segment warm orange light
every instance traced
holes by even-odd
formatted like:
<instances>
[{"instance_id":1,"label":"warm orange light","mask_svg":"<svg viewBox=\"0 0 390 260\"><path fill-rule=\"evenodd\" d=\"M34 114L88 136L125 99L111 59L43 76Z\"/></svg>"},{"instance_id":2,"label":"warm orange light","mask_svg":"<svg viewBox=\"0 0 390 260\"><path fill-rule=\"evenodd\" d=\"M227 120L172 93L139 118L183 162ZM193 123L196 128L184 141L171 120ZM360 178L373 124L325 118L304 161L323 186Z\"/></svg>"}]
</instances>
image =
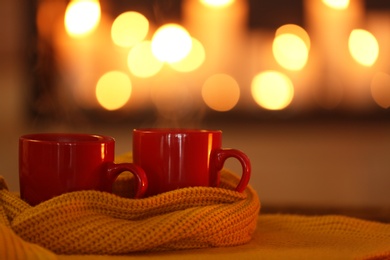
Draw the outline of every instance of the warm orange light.
<instances>
[{"instance_id":1,"label":"warm orange light","mask_svg":"<svg viewBox=\"0 0 390 260\"><path fill-rule=\"evenodd\" d=\"M157 110L160 115L167 119L172 120L177 120L186 117L193 108L194 104L194 99L186 85L173 80L169 77L164 77L164 76L160 78L162 83L154 85L150 90L151 99Z\"/></svg>"},{"instance_id":2,"label":"warm orange light","mask_svg":"<svg viewBox=\"0 0 390 260\"><path fill-rule=\"evenodd\" d=\"M217 74L208 78L205 82L202 88L202 95L203 99L207 106L214 110L219 111L228 111L235 107L239 99L240 95L240 89L238 84L234 78L226 74Z\"/></svg>"},{"instance_id":3,"label":"warm orange light","mask_svg":"<svg viewBox=\"0 0 390 260\"><path fill-rule=\"evenodd\" d=\"M161 61L170 63L179 61L185 58L189 53L191 49L192 45L192 41L191 37L185 28L177 24L166 24L159 28L154 34L152 40L152 51L156 58Z\"/></svg>"},{"instance_id":4,"label":"warm orange light","mask_svg":"<svg viewBox=\"0 0 390 260\"><path fill-rule=\"evenodd\" d=\"M289 24L281 27L276 31L276 35L272 46L273 54L277 62L283 67L287 69L295 71L300 70L305 66L308 60L309 51L310 47L310 39L308 35L304 29L296 25Z\"/></svg>"},{"instance_id":5,"label":"warm orange light","mask_svg":"<svg viewBox=\"0 0 390 260\"><path fill-rule=\"evenodd\" d=\"M379 45L374 35L367 31L362 29L356 29L351 32L349 39L348 46L349 46L349 50L353 58L360 64L368 67L373 65L376 61L379 55Z\"/></svg>"},{"instance_id":6,"label":"warm orange light","mask_svg":"<svg viewBox=\"0 0 390 260\"><path fill-rule=\"evenodd\" d=\"M235 2L235 0L200 0L200 2L206 6L210 7L221 8L229 6Z\"/></svg>"},{"instance_id":7,"label":"warm orange light","mask_svg":"<svg viewBox=\"0 0 390 260\"><path fill-rule=\"evenodd\" d=\"M63 13L63 9L66 7L66 3L59 1L41 1L37 7L36 21L37 27L38 32L40 36L47 38L51 37L53 34L57 33L57 29L59 18L59 13Z\"/></svg>"},{"instance_id":8,"label":"warm orange light","mask_svg":"<svg viewBox=\"0 0 390 260\"><path fill-rule=\"evenodd\" d=\"M151 47L151 41L144 41L139 43L132 48L129 52L127 63L129 69L132 74L138 77L145 78L153 76L157 74L161 69L164 63L160 61L153 55Z\"/></svg>"},{"instance_id":9,"label":"warm orange light","mask_svg":"<svg viewBox=\"0 0 390 260\"><path fill-rule=\"evenodd\" d=\"M102 76L98 81L95 92L97 100L102 107L108 110L116 110L124 106L129 100L131 95L132 87L130 79L125 73L117 71L110 71Z\"/></svg>"},{"instance_id":10,"label":"warm orange light","mask_svg":"<svg viewBox=\"0 0 390 260\"><path fill-rule=\"evenodd\" d=\"M251 84L251 88L252 96L258 105L264 108L271 110L279 110L283 109L288 106L291 102L293 98L294 94L294 89L293 85L291 81L286 75L276 71L266 71L256 75L253 79Z\"/></svg>"},{"instance_id":11,"label":"warm orange light","mask_svg":"<svg viewBox=\"0 0 390 260\"><path fill-rule=\"evenodd\" d=\"M381 72L377 72L379 73L376 73L371 83L371 93L373 98L378 105L385 109L390 108L390 75L386 73Z\"/></svg>"},{"instance_id":12,"label":"warm orange light","mask_svg":"<svg viewBox=\"0 0 390 260\"><path fill-rule=\"evenodd\" d=\"M111 28L111 36L114 43L119 46L124 47L130 47L141 41L145 39L149 29L149 22L144 15L140 14L141 13L130 11L132 12L126 12L119 15L114 21Z\"/></svg>"},{"instance_id":13,"label":"warm orange light","mask_svg":"<svg viewBox=\"0 0 390 260\"><path fill-rule=\"evenodd\" d=\"M68 34L73 37L79 37L90 33L95 30L99 23L101 15L100 5L98 0L72 0L68 5L66 10L64 24L65 22L65 27Z\"/></svg>"},{"instance_id":14,"label":"warm orange light","mask_svg":"<svg viewBox=\"0 0 390 260\"><path fill-rule=\"evenodd\" d=\"M170 64L173 69L180 72L188 72L193 71L200 67L203 63L205 60L205 50L201 42L194 38L192 38L192 46L191 50L187 56L183 59L177 62L174 62Z\"/></svg>"},{"instance_id":15,"label":"warm orange light","mask_svg":"<svg viewBox=\"0 0 390 260\"><path fill-rule=\"evenodd\" d=\"M350 0L322 0L323 3L330 7L334 9L338 9L340 10L347 9L349 5Z\"/></svg>"},{"instance_id":16,"label":"warm orange light","mask_svg":"<svg viewBox=\"0 0 390 260\"><path fill-rule=\"evenodd\" d=\"M297 36L302 39L302 40L305 44L308 50L310 50L311 44L310 36L309 35L305 29L295 24L286 24L281 26L276 30L275 35L275 37L279 36L283 34L293 34Z\"/></svg>"}]
</instances>

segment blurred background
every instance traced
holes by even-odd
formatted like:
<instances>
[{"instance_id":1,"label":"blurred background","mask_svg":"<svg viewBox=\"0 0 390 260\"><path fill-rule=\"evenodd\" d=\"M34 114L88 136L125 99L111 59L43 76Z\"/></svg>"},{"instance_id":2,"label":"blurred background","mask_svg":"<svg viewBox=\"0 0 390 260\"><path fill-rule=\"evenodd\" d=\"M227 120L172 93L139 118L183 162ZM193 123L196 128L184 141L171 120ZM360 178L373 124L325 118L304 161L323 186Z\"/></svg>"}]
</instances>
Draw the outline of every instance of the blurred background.
<instances>
[{"instance_id":1,"label":"blurred background","mask_svg":"<svg viewBox=\"0 0 390 260\"><path fill-rule=\"evenodd\" d=\"M106 0L15 0L0 2L0 164L0 174L4 176L11 190L18 191L18 136L33 132L85 132L111 135L115 138L117 155L131 150L131 129L142 127L186 127L220 129L224 132L223 146L242 150L251 158L253 166L251 185L257 190L265 212L300 213L340 213L380 220L390 220L390 4L387 0L178 0L111 1ZM240 174L239 163L229 158L226 167Z\"/></svg>"}]
</instances>

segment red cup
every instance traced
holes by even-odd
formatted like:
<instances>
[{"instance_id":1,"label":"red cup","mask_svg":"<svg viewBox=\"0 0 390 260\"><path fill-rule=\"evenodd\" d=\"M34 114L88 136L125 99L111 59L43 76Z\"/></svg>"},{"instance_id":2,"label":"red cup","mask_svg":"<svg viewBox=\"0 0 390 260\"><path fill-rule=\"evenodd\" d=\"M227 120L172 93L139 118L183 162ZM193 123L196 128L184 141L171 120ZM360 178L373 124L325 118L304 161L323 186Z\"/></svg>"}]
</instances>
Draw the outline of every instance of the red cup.
<instances>
[{"instance_id":1,"label":"red cup","mask_svg":"<svg viewBox=\"0 0 390 260\"><path fill-rule=\"evenodd\" d=\"M98 135L80 134L43 133L41 134L32 134L21 136L19 140L19 167L20 189L21 198L32 205L36 205L55 196L68 192L84 190L96 190L108 192L112 192L112 185L119 174L125 171L129 171L133 173L137 181L137 189L135 197L138 198L143 196L147 188L147 178L143 170L135 164L129 163L114 164L115 140L111 137Z\"/></svg>"},{"instance_id":2,"label":"red cup","mask_svg":"<svg viewBox=\"0 0 390 260\"><path fill-rule=\"evenodd\" d=\"M249 181L251 172L251 166L249 158L241 151L234 149L225 149L221 148L222 142L222 131L216 130L174 129L135 129L133 132L133 162L141 167L146 173L148 180L148 188L144 196L149 196L185 187L197 186L218 187L220 182L220 172L226 160L231 157L238 159L242 167L242 174L241 179L236 189L239 193L244 191Z\"/></svg>"}]
</instances>

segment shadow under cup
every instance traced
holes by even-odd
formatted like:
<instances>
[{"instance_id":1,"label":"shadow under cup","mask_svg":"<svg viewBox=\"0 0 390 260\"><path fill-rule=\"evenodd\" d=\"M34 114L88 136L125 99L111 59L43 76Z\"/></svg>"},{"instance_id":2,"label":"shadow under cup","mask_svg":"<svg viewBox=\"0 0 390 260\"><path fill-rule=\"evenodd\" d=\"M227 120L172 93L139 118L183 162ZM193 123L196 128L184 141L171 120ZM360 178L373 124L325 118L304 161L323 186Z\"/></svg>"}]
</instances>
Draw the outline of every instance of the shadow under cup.
<instances>
[{"instance_id":1,"label":"shadow under cup","mask_svg":"<svg viewBox=\"0 0 390 260\"><path fill-rule=\"evenodd\" d=\"M19 172L20 190L21 198L31 205L36 205L44 201L67 192L86 190L97 190L101 191L112 192L112 185L119 174L125 171L129 171L133 173L137 182L136 193L135 197L142 197L147 187L147 179L143 170L135 164L129 163L114 164L115 141L113 137L99 135L79 134L43 133L41 134L32 134L19 137Z\"/></svg>"},{"instance_id":2,"label":"shadow under cup","mask_svg":"<svg viewBox=\"0 0 390 260\"><path fill-rule=\"evenodd\" d=\"M222 131L218 130L176 129L166 129L153 128L149 129L133 129L133 162L142 168L145 172L148 178L148 187L145 196L150 196L169 191L181 188L198 186L215 187L219 187L220 177L220 173L226 160L232 157L237 159L241 163L242 169L242 174L241 179L235 190L240 192L244 191L249 181L251 172L251 166L249 158L241 151L234 149L226 149L222 148Z\"/></svg>"}]
</instances>

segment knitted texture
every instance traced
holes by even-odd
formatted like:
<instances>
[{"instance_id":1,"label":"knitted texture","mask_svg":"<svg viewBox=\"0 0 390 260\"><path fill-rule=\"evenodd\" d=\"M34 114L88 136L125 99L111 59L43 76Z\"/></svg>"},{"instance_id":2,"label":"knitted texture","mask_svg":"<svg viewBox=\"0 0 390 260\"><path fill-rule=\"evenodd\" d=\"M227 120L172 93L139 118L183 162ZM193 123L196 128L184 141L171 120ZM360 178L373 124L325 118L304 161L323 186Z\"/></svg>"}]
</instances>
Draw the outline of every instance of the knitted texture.
<instances>
[{"instance_id":1,"label":"knitted texture","mask_svg":"<svg viewBox=\"0 0 390 260\"><path fill-rule=\"evenodd\" d=\"M260 205L256 192L249 186L243 193L233 191L239 180L237 176L224 169L221 174L221 184L220 188L204 187L193 187L175 190L144 199L134 199L121 197L117 195L98 191L81 191L64 194L32 207L6 189L0 190L0 195L3 212L2 216L3 220L18 236L26 241L37 244L58 254L124 254L137 251L168 250L194 248L234 246L246 243L250 240L256 226ZM116 187L130 187L132 178L126 175L119 177L118 182L123 182Z\"/></svg>"}]
</instances>

